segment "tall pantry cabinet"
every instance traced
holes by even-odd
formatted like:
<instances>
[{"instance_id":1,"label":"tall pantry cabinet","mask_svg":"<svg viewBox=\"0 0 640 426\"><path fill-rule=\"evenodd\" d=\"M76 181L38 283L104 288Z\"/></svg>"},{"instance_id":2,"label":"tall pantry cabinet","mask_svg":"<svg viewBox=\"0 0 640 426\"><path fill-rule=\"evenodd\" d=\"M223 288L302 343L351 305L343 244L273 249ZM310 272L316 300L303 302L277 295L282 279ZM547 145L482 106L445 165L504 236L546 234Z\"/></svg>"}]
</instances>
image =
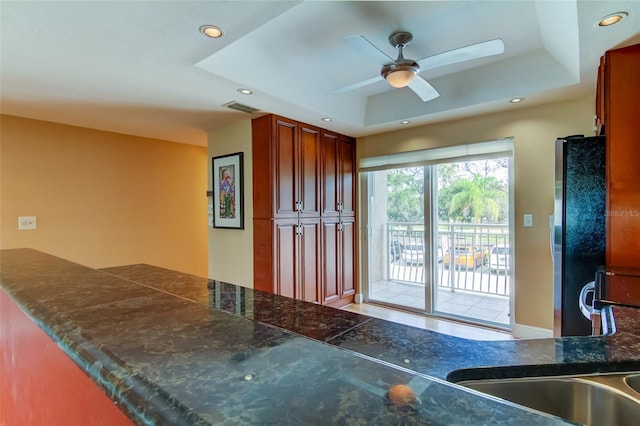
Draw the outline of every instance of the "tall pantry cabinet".
<instances>
[{"instance_id":1,"label":"tall pantry cabinet","mask_svg":"<svg viewBox=\"0 0 640 426\"><path fill-rule=\"evenodd\" d=\"M294 298L338 307L352 302L355 294L355 141L351 138L275 115L268 115L252 120L254 217L254 288Z\"/></svg>"}]
</instances>

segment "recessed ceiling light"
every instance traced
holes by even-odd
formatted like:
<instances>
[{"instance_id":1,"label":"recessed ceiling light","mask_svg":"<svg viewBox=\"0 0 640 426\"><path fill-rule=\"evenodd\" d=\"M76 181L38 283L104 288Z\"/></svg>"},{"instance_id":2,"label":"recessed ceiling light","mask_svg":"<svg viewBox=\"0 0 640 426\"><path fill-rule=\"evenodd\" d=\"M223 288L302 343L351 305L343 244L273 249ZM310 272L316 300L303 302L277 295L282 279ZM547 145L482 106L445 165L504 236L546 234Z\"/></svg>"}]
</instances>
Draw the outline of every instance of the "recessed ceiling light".
<instances>
[{"instance_id":1,"label":"recessed ceiling light","mask_svg":"<svg viewBox=\"0 0 640 426\"><path fill-rule=\"evenodd\" d=\"M617 13L610 14L602 18L597 22L597 26L600 27L605 27L613 25L618 23L624 19L629 14L626 12L615 12Z\"/></svg>"},{"instance_id":2,"label":"recessed ceiling light","mask_svg":"<svg viewBox=\"0 0 640 426\"><path fill-rule=\"evenodd\" d=\"M249 89L243 88L241 88L237 90L237 91L242 94L247 95L253 94L253 91Z\"/></svg>"},{"instance_id":3,"label":"recessed ceiling light","mask_svg":"<svg viewBox=\"0 0 640 426\"><path fill-rule=\"evenodd\" d=\"M332 120L332 118L326 117L325 117L321 119L322 121L327 122L331 122Z\"/></svg>"},{"instance_id":4,"label":"recessed ceiling light","mask_svg":"<svg viewBox=\"0 0 640 426\"><path fill-rule=\"evenodd\" d=\"M218 38L222 37L223 33L221 29L219 27L212 25L204 25L200 27L200 32L201 32L206 36L212 38Z\"/></svg>"},{"instance_id":5,"label":"recessed ceiling light","mask_svg":"<svg viewBox=\"0 0 640 426\"><path fill-rule=\"evenodd\" d=\"M405 125L410 123L410 121L408 120L404 120L400 122L400 124Z\"/></svg>"},{"instance_id":6,"label":"recessed ceiling light","mask_svg":"<svg viewBox=\"0 0 640 426\"><path fill-rule=\"evenodd\" d=\"M519 103L523 101L525 99L523 98L514 98L509 101L511 103Z\"/></svg>"}]
</instances>

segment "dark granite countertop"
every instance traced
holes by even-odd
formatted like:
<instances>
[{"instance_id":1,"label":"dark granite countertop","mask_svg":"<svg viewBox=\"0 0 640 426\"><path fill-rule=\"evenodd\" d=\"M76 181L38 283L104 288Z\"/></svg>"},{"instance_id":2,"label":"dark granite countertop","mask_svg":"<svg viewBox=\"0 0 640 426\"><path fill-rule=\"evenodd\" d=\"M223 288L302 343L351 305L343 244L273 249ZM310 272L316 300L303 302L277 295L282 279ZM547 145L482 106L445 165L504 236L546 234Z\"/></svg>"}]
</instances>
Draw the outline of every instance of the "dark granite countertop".
<instances>
[{"instance_id":1,"label":"dark granite countertop","mask_svg":"<svg viewBox=\"0 0 640 426\"><path fill-rule=\"evenodd\" d=\"M615 319L617 334L599 337L486 342L468 340L414 328L147 265L134 265L96 270L29 249L0 250L0 280L3 290L138 424L529 424L564 424L564 420L548 416L472 392L441 380L447 378L454 381L472 378L605 371L640 370L640 339L637 333L640 316L634 310L621 308L609 312ZM394 384L409 384L421 402L408 407L393 406L384 395Z\"/></svg>"}]
</instances>

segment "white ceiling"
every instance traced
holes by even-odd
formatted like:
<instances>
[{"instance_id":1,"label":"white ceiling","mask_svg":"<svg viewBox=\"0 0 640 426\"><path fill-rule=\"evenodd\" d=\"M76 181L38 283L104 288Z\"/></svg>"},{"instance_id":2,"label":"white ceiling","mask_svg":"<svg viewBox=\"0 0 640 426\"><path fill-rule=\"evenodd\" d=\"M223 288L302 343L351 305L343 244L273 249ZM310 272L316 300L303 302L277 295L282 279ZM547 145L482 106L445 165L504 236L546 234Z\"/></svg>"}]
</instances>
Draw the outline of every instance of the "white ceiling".
<instances>
[{"instance_id":1,"label":"white ceiling","mask_svg":"<svg viewBox=\"0 0 640 426\"><path fill-rule=\"evenodd\" d=\"M599 58L608 49L640 42L640 1L378 1L108 1L0 1L1 113L205 146L208 132L222 125L253 117L222 106L233 101L355 136L361 136L396 129L404 118L416 125L571 98L593 92ZM411 31L415 39L405 50L405 57L417 59L498 37L505 42L504 54L425 71L421 73L442 95L426 104L407 88L394 90L384 81L344 93L330 93L335 89L379 75L380 64L347 44L344 37L361 34L392 58L398 56L386 38L397 30ZM614 27L598 28L593 24L606 14L626 10L628 17ZM214 24L224 29L223 39L207 39L198 31L202 24ZM518 96L527 98L521 105L510 105L508 99ZM237 88L248 88L256 92L250 96L239 94ZM329 124L321 121L322 116L334 119Z\"/></svg>"}]
</instances>

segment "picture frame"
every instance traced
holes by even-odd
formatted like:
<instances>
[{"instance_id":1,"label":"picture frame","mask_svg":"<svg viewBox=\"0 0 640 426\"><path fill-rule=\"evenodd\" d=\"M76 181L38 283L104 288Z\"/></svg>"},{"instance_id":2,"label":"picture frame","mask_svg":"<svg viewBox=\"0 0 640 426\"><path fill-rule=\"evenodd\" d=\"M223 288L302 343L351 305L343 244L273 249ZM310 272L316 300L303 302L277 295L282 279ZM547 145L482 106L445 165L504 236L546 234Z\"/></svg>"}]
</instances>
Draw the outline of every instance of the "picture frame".
<instances>
[{"instance_id":1,"label":"picture frame","mask_svg":"<svg viewBox=\"0 0 640 426\"><path fill-rule=\"evenodd\" d=\"M212 188L213 196L213 228L240 229L244 229L244 194L243 185L244 181L243 158L243 151L222 156L212 157L212 170L213 184Z\"/></svg>"}]
</instances>

